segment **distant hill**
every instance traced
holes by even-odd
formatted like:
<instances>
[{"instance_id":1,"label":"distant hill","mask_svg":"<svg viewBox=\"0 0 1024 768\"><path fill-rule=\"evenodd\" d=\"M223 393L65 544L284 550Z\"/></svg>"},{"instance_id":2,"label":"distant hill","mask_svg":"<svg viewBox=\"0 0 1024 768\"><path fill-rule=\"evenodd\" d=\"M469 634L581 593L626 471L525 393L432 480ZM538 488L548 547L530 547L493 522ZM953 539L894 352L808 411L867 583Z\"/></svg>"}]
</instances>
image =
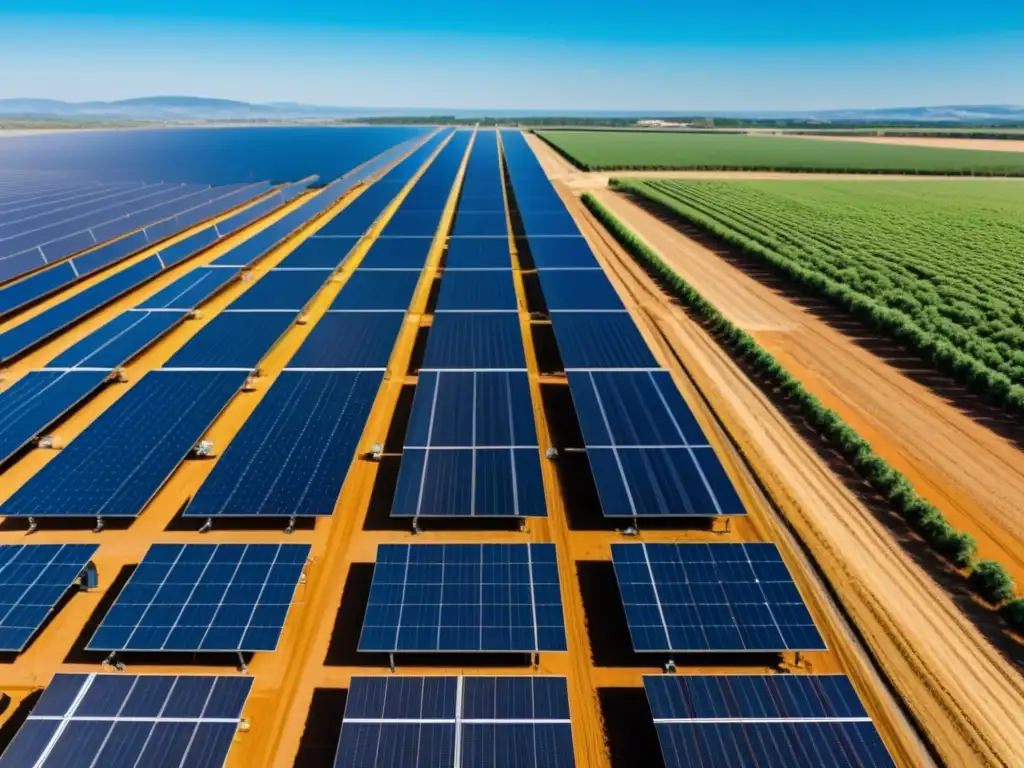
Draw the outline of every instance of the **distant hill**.
<instances>
[{"instance_id":1,"label":"distant hill","mask_svg":"<svg viewBox=\"0 0 1024 768\"><path fill-rule=\"evenodd\" d=\"M734 111L708 110L634 112L624 111L578 111L478 109L347 107L309 105L289 102L258 104L233 100L183 96L157 96L113 101L66 102L57 100L24 98L0 99L0 117L39 119L195 121L281 120L302 119L348 119L362 117L429 116L444 115L462 118L483 117L556 117L611 118L695 116L813 121L825 124L896 122L950 124L992 124L1024 122L1024 106L1000 105L957 105L869 109L781 111L762 110Z\"/></svg>"}]
</instances>

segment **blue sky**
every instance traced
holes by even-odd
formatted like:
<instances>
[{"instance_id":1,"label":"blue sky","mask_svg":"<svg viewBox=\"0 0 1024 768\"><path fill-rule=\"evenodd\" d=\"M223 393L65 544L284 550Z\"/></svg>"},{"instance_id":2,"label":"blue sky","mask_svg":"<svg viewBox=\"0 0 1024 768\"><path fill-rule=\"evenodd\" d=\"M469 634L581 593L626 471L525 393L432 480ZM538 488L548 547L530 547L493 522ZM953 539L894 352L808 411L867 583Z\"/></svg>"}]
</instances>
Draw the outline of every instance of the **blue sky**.
<instances>
[{"instance_id":1,"label":"blue sky","mask_svg":"<svg viewBox=\"0 0 1024 768\"><path fill-rule=\"evenodd\" d=\"M162 94L185 94L258 101L295 101L332 105L526 109L693 110L830 108L965 103L1024 103L1024 1L1002 0L973 4L957 0L861 0L855 3L753 0L690 4L676 0L519 0L515 2L394 0L246 0L77 0L3 0L0 9L0 97L40 97L73 100L113 99Z\"/></svg>"}]
</instances>

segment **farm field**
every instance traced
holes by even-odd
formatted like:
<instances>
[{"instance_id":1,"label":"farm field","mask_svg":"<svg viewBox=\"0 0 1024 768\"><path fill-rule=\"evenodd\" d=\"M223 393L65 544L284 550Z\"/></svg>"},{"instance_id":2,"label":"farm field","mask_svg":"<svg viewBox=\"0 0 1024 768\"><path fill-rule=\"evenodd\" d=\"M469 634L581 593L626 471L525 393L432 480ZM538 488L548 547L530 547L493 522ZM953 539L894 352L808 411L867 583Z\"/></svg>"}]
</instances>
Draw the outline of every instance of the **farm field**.
<instances>
[{"instance_id":1,"label":"farm field","mask_svg":"<svg viewBox=\"0 0 1024 768\"><path fill-rule=\"evenodd\" d=\"M619 187L645 196L704 229L721 236L790 277L811 294L826 298L915 350L944 373L951 374L987 396L1017 410L1024 408L1024 317L1024 279L1019 268L1024 256L1024 187L986 182L840 182L788 181L697 182L667 181L620 182Z\"/></svg>"},{"instance_id":2,"label":"farm field","mask_svg":"<svg viewBox=\"0 0 1024 768\"><path fill-rule=\"evenodd\" d=\"M947 175L1024 176L1024 158L1005 152L958 149L945 149L860 142L830 142L771 136L593 131L541 131L537 134L585 170L667 170L671 169L828 172L895 173Z\"/></svg>"}]
</instances>

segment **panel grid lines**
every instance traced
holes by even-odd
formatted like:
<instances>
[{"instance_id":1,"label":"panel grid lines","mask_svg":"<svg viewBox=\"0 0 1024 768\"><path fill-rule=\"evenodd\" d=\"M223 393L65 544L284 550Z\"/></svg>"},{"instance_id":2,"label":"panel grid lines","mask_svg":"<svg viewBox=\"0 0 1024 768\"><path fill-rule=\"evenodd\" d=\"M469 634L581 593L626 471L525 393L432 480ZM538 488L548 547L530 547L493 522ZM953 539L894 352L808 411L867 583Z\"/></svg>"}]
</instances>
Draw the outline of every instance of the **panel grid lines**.
<instances>
[{"instance_id":1,"label":"panel grid lines","mask_svg":"<svg viewBox=\"0 0 1024 768\"><path fill-rule=\"evenodd\" d=\"M91 650L205 651L274 651L309 550L309 545L273 545L269 544L225 545L192 544L188 545L153 545L88 643Z\"/></svg>"},{"instance_id":2,"label":"panel grid lines","mask_svg":"<svg viewBox=\"0 0 1024 768\"><path fill-rule=\"evenodd\" d=\"M635 651L641 652L707 651L776 652L796 650L827 650L784 563L774 544L719 544L612 544L614 566Z\"/></svg>"},{"instance_id":3,"label":"panel grid lines","mask_svg":"<svg viewBox=\"0 0 1024 768\"><path fill-rule=\"evenodd\" d=\"M549 544L483 544L413 545L379 545L359 651L412 652L516 652L565 651L566 642L554 547Z\"/></svg>"}]
</instances>

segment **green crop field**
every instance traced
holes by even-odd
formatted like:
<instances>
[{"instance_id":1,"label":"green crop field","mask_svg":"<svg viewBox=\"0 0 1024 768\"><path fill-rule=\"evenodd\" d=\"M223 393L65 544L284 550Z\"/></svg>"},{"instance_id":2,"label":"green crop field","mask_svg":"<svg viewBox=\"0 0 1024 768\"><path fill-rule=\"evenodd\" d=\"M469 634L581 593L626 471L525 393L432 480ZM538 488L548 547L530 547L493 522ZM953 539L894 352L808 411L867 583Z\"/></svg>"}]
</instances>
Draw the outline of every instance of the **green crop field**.
<instances>
[{"instance_id":1,"label":"green crop field","mask_svg":"<svg viewBox=\"0 0 1024 768\"><path fill-rule=\"evenodd\" d=\"M537 131L539 135L577 165L587 170L664 170L668 169L830 172L858 172L1008 176L1024 176L1024 153L936 148L873 143L835 142L788 137L717 134L658 133L638 131Z\"/></svg>"},{"instance_id":2,"label":"green crop field","mask_svg":"<svg viewBox=\"0 0 1024 768\"><path fill-rule=\"evenodd\" d=\"M827 298L931 361L939 370L952 375L989 398L1015 410L1024 410L1024 183L1009 181L661 181L615 180L614 187L642 195L784 273L809 293Z\"/></svg>"}]
</instances>

